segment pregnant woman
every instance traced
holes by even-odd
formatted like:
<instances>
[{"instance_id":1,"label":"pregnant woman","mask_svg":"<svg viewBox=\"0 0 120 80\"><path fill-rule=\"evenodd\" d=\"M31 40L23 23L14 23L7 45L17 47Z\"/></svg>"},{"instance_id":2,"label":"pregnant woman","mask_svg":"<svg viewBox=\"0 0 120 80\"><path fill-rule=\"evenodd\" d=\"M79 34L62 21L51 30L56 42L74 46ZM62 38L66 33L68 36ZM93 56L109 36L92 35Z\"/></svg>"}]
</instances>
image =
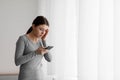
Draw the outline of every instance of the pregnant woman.
<instances>
[{"instance_id":1,"label":"pregnant woman","mask_svg":"<svg viewBox=\"0 0 120 80\"><path fill-rule=\"evenodd\" d=\"M44 57L49 63L51 60L51 54L48 52L50 51L44 48L48 45L46 45L46 41L45 39L48 33L49 29L49 24L47 20L44 16L37 16L33 21L32 25L29 29L26 34L20 35L16 43L15 58L15 62L16 66L19 66L20 64L19 77L18 75L18 80L45 80L44 77L43 70L42 72L41 65L42 67L41 61L43 58Z\"/></svg>"}]
</instances>

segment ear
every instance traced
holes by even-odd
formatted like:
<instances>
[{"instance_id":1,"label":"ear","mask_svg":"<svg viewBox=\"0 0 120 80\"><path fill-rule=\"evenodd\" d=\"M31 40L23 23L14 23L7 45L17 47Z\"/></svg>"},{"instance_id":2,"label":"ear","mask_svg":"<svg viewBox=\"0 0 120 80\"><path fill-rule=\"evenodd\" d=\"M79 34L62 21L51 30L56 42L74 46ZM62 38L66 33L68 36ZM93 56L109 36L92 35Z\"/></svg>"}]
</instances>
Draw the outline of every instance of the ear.
<instances>
[{"instance_id":1,"label":"ear","mask_svg":"<svg viewBox=\"0 0 120 80\"><path fill-rule=\"evenodd\" d=\"M35 25L33 23L32 26L33 30L35 27Z\"/></svg>"}]
</instances>

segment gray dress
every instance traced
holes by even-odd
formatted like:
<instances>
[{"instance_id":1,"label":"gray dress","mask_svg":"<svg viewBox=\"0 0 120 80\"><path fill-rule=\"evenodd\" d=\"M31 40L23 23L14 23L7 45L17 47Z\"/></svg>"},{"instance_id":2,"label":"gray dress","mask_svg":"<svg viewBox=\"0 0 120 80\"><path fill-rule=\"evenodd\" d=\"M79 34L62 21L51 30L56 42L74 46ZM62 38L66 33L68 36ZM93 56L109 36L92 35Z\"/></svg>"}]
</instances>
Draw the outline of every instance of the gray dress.
<instances>
[{"instance_id":1,"label":"gray dress","mask_svg":"<svg viewBox=\"0 0 120 80\"><path fill-rule=\"evenodd\" d=\"M39 42L35 43L32 42L26 35L26 34L23 35L21 35L18 39L16 43L15 58L15 62L16 66L19 66L20 64L20 69L19 73L18 80L44 80L44 75L42 70L41 67L42 66L41 61L43 57L49 62L51 61L51 56L49 52L43 55L39 54L38 54L34 51L40 47L40 46L44 46L44 47L46 46L46 42L41 40L40 38Z\"/></svg>"}]
</instances>

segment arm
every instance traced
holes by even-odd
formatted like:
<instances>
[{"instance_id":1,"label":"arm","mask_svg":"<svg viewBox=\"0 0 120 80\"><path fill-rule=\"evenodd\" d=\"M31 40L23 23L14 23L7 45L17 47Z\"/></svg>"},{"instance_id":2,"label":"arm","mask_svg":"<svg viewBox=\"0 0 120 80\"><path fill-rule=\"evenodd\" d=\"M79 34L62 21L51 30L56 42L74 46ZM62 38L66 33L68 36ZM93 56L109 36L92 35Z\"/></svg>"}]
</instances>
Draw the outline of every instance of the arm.
<instances>
[{"instance_id":1,"label":"arm","mask_svg":"<svg viewBox=\"0 0 120 80\"><path fill-rule=\"evenodd\" d=\"M52 54L51 56L50 52L44 54L44 58L49 62L51 62L52 58ZM44 40L42 40L43 46L46 47L47 45L46 46L46 41Z\"/></svg>"},{"instance_id":2,"label":"arm","mask_svg":"<svg viewBox=\"0 0 120 80\"><path fill-rule=\"evenodd\" d=\"M35 51L28 52L30 53L26 55L23 55L25 47L25 43L23 38L20 36L16 43L15 57L15 62L16 66L23 64L29 61L35 57L37 55Z\"/></svg>"}]
</instances>

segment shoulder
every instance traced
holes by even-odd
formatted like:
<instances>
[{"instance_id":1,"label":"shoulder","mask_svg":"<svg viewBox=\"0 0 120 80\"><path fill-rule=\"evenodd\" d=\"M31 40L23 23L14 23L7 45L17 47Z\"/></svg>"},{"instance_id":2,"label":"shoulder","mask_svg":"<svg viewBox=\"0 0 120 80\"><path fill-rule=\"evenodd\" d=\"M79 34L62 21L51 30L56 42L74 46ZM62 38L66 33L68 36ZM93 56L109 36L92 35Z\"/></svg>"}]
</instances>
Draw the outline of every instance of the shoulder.
<instances>
[{"instance_id":1,"label":"shoulder","mask_svg":"<svg viewBox=\"0 0 120 80\"><path fill-rule=\"evenodd\" d=\"M25 34L19 36L17 41L25 41Z\"/></svg>"},{"instance_id":2,"label":"shoulder","mask_svg":"<svg viewBox=\"0 0 120 80\"><path fill-rule=\"evenodd\" d=\"M24 35L20 35L19 38L21 39L25 39L25 35L27 34L22 34Z\"/></svg>"}]
</instances>

